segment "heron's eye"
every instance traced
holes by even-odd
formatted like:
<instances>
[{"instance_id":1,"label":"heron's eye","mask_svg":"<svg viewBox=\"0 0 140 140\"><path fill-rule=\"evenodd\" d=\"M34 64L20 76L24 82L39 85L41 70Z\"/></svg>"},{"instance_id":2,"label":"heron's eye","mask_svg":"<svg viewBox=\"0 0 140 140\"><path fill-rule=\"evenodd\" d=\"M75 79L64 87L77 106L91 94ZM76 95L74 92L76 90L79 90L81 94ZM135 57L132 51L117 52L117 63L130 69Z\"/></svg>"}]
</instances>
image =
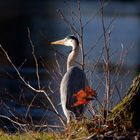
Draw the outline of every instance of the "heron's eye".
<instances>
[{"instance_id":1,"label":"heron's eye","mask_svg":"<svg viewBox=\"0 0 140 140\"><path fill-rule=\"evenodd\" d=\"M71 43L72 41L72 39L66 39L67 42Z\"/></svg>"}]
</instances>

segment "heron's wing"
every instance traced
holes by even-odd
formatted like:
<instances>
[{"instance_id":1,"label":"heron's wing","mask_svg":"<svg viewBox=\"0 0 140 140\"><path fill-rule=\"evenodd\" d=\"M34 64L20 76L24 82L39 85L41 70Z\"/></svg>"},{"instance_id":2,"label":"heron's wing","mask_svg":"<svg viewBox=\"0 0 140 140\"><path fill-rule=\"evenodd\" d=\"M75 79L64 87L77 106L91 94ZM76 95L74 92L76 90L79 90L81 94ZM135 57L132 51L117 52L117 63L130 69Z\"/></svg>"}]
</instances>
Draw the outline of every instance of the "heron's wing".
<instances>
[{"instance_id":1,"label":"heron's wing","mask_svg":"<svg viewBox=\"0 0 140 140\"><path fill-rule=\"evenodd\" d=\"M67 96L66 101L66 105L67 109L72 111L75 112L79 110L80 109L74 108L72 107L75 102L76 102L76 98L73 95L80 91L81 89L85 89L86 79L86 77L83 71L84 70L79 69L81 68L76 67L72 67L72 68L68 70L66 74L64 76L62 80L61 84L63 88L62 87L63 93L64 94L68 95Z\"/></svg>"}]
</instances>

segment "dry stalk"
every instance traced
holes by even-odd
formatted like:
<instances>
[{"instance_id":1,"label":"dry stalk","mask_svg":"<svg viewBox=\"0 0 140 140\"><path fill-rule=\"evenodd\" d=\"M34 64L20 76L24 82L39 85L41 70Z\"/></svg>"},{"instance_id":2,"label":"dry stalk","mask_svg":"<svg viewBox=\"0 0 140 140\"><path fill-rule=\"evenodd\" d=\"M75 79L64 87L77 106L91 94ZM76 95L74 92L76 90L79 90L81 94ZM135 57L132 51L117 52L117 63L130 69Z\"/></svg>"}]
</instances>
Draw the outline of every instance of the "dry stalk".
<instances>
[{"instance_id":1,"label":"dry stalk","mask_svg":"<svg viewBox=\"0 0 140 140\"><path fill-rule=\"evenodd\" d=\"M104 41L104 51L105 55L103 55L104 62L105 66L105 79L106 83L105 90L106 95L105 102L105 107L107 112L107 116L108 116L109 108L109 104L110 90L110 58L109 54L110 46L107 45L107 41L106 32L104 20L104 4L102 0L100 0L101 8L101 18L103 31Z\"/></svg>"}]
</instances>

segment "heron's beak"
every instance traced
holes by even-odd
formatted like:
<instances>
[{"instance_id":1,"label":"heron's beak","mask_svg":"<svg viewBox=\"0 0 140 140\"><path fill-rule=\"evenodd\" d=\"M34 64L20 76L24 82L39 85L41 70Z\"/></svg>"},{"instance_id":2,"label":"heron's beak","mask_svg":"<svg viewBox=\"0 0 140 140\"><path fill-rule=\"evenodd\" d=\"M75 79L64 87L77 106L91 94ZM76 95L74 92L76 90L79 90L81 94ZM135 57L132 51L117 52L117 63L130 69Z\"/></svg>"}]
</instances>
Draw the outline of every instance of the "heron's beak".
<instances>
[{"instance_id":1,"label":"heron's beak","mask_svg":"<svg viewBox=\"0 0 140 140\"><path fill-rule=\"evenodd\" d=\"M58 45L64 45L64 39L60 40L48 43L53 45L55 45L53 44Z\"/></svg>"}]
</instances>

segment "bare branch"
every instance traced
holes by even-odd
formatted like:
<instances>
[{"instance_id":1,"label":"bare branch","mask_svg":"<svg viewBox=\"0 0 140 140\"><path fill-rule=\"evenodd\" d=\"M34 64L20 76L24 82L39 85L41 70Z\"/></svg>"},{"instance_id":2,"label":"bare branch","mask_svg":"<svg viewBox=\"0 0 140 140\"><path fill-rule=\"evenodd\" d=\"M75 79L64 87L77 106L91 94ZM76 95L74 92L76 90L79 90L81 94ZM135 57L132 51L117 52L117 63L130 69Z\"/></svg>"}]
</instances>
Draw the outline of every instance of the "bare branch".
<instances>
[{"instance_id":1,"label":"bare branch","mask_svg":"<svg viewBox=\"0 0 140 140\"><path fill-rule=\"evenodd\" d=\"M38 84L38 88L41 89L40 85L40 81L39 72L38 63L35 53L35 48L33 43L31 39L31 34L29 28L27 28L28 32L28 36L32 49L32 54L34 58L36 67L36 73Z\"/></svg>"},{"instance_id":2,"label":"bare branch","mask_svg":"<svg viewBox=\"0 0 140 140\"><path fill-rule=\"evenodd\" d=\"M36 94L33 98L28 107L25 115L25 118L27 118L29 111L34 101L38 94Z\"/></svg>"},{"instance_id":3,"label":"bare branch","mask_svg":"<svg viewBox=\"0 0 140 140\"><path fill-rule=\"evenodd\" d=\"M27 62L27 60L26 58L18 68L19 71L23 65Z\"/></svg>"},{"instance_id":4,"label":"bare branch","mask_svg":"<svg viewBox=\"0 0 140 140\"><path fill-rule=\"evenodd\" d=\"M21 127L23 127L27 126L27 124L17 123L19 122L15 121L8 117L4 115L0 115L1 118L3 118L7 119L13 123Z\"/></svg>"},{"instance_id":5,"label":"bare branch","mask_svg":"<svg viewBox=\"0 0 140 140\"><path fill-rule=\"evenodd\" d=\"M5 55L7 59L12 66L16 72L20 79L24 84L25 85L29 88L35 92L39 93L43 93L46 97L47 99L50 103L52 107L58 116L63 125L65 125L62 119L63 118L60 118L59 114L51 100L45 91L40 89L41 90L36 89L24 80L24 78L23 78L18 70L11 60L9 56L2 46L0 44L0 48Z\"/></svg>"},{"instance_id":6,"label":"bare branch","mask_svg":"<svg viewBox=\"0 0 140 140\"><path fill-rule=\"evenodd\" d=\"M75 28L70 22L63 14L59 8L58 13L60 16L66 23L69 27L71 32L76 35L79 34L77 30Z\"/></svg>"},{"instance_id":7,"label":"bare branch","mask_svg":"<svg viewBox=\"0 0 140 140\"><path fill-rule=\"evenodd\" d=\"M103 37L104 36L103 33L101 33L98 38L96 42L95 41L94 45L89 48L85 54L85 57L87 57L89 53L93 52L92 51L96 46L96 45ZM115 19L116 18L112 19L108 26L106 27L105 32L107 32L110 28L110 27L114 21Z\"/></svg>"},{"instance_id":8,"label":"bare branch","mask_svg":"<svg viewBox=\"0 0 140 140\"><path fill-rule=\"evenodd\" d=\"M105 55L104 59L105 67L105 77L106 83L105 94L106 92L105 107L107 112L107 116L108 116L109 108L109 104L110 90L110 61L109 50L110 46L107 45L107 41L106 32L104 20L104 8L103 10L104 6L103 0L100 0L101 8L101 18L103 31L104 41L104 49Z\"/></svg>"},{"instance_id":9,"label":"bare branch","mask_svg":"<svg viewBox=\"0 0 140 140\"><path fill-rule=\"evenodd\" d=\"M80 43L82 58L82 68L84 71L85 61L84 63L85 60L84 51L83 40L84 42L83 37L84 39L83 34L84 36L83 31L83 25L82 20L81 11L80 0L77 0L77 6L79 19L80 29L80 35L79 33L80 41L82 43Z\"/></svg>"}]
</instances>

